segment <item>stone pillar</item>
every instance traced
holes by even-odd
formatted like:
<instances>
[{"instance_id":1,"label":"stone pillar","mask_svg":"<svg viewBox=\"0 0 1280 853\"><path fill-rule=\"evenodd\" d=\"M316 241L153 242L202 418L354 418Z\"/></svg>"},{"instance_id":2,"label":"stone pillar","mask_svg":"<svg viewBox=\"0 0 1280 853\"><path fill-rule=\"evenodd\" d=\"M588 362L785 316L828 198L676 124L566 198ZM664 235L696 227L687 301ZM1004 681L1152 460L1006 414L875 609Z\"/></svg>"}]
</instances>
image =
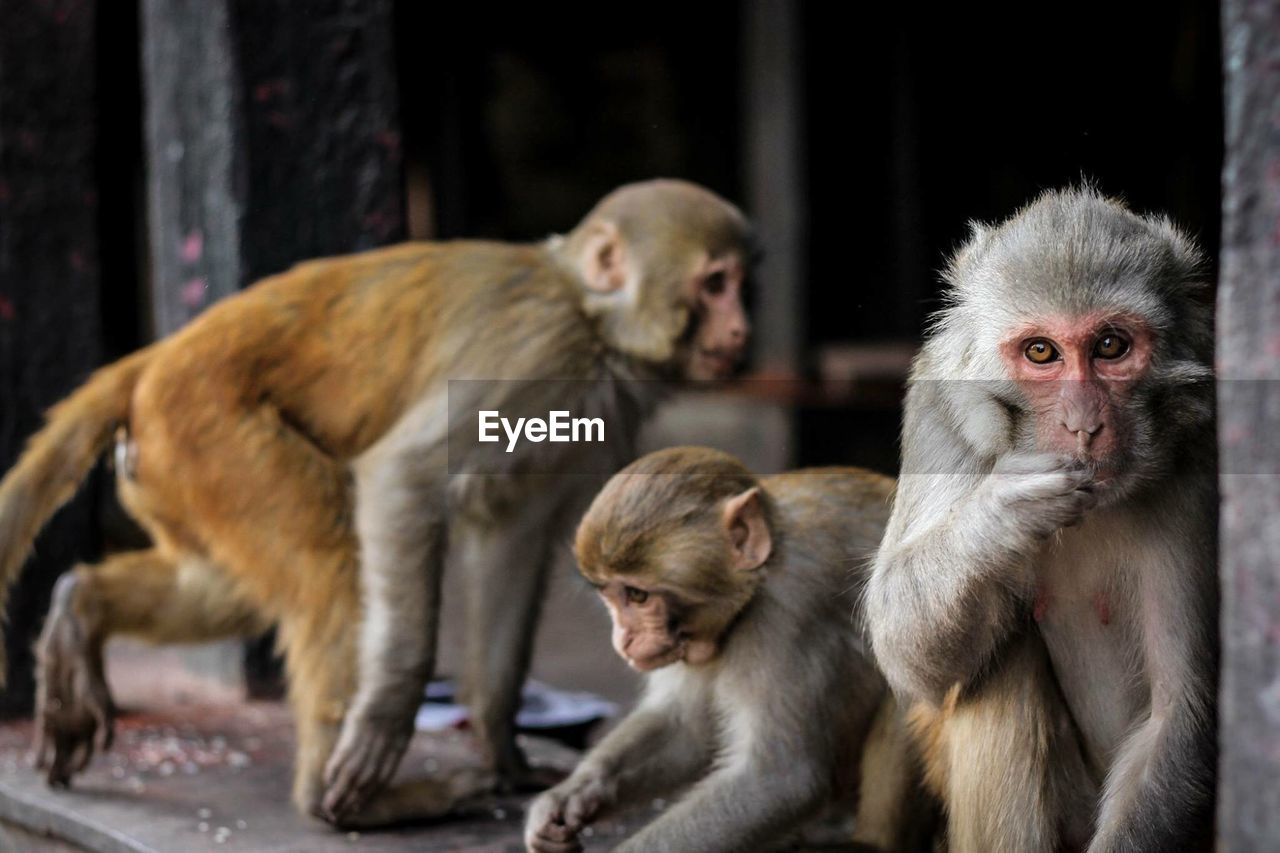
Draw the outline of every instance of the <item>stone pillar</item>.
<instances>
[{"instance_id":1,"label":"stone pillar","mask_svg":"<svg viewBox=\"0 0 1280 853\"><path fill-rule=\"evenodd\" d=\"M1280 129L1280 3L1254 0L1225 0L1222 19L1226 90L1226 162L1223 179L1224 205L1221 278L1218 296L1218 341L1221 483L1221 569L1223 601L1218 826L1219 850L1262 851L1280 848L1280 681L1280 454Z\"/></svg>"}]
</instances>

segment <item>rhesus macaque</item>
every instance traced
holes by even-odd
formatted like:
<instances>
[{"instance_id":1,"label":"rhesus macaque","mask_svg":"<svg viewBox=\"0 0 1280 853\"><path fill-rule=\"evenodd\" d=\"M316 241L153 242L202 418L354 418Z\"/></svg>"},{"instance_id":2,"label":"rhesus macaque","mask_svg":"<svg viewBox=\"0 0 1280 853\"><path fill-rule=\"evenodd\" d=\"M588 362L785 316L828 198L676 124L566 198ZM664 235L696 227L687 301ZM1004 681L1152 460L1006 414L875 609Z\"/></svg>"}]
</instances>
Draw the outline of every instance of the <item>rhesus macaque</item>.
<instances>
[{"instance_id":1,"label":"rhesus macaque","mask_svg":"<svg viewBox=\"0 0 1280 853\"><path fill-rule=\"evenodd\" d=\"M673 448L644 456L613 477L596 498L579 526L574 547L582 574L594 585L613 618L612 646L635 669L649 674L640 706L590 751L570 777L534 800L527 814L525 840L529 850L556 853L579 850L583 827L613 809L692 786L671 807L617 849L628 851L761 850L778 843L833 797L863 789L856 826L860 842L884 849L899 849L916 780L897 711L868 650L855 631L867 563L888 519L893 480L853 468L812 469L758 479L732 456L706 448Z\"/></svg>"},{"instance_id":2,"label":"rhesus macaque","mask_svg":"<svg viewBox=\"0 0 1280 853\"><path fill-rule=\"evenodd\" d=\"M918 700L913 722L922 735L929 783L944 801L952 851L1184 851L1204 841L1211 824L1215 766L1216 593L1216 493L1210 311L1203 297L1201 257L1191 241L1164 218L1140 216L1089 188L1047 193L999 227L977 226L946 272L950 296L912 370L902 438L903 464L896 504L868 586L867 615L876 656L897 694Z\"/></svg>"},{"instance_id":3,"label":"rhesus macaque","mask_svg":"<svg viewBox=\"0 0 1280 853\"><path fill-rule=\"evenodd\" d=\"M524 445L500 477L474 469L464 441L450 440L447 379L564 380L485 383L484 408L584 412L605 416L613 449L626 444L656 396L652 379L723 377L736 365L749 334L740 291L756 250L748 223L736 208L700 186L665 180L627 186L606 197L570 234L527 246L486 242L418 243L301 264L216 305L173 336L105 368L55 409L0 489L0 581L11 583L43 521L69 496L117 431L118 487L124 504L151 534L155 547L77 569L62 580L40 644L39 751L51 783L66 784L110 734L111 710L99 656L104 639L119 632L170 643L251 633L279 623L299 736L293 798L299 808L344 825L367 825L434 814L455 792L428 784L383 790L405 749L434 662L445 535L463 551L469 633L466 677L475 728L493 769L512 785L529 780L512 728L553 537L581 477L525 476L533 454L565 453L564 470L585 445Z\"/></svg>"}]
</instances>

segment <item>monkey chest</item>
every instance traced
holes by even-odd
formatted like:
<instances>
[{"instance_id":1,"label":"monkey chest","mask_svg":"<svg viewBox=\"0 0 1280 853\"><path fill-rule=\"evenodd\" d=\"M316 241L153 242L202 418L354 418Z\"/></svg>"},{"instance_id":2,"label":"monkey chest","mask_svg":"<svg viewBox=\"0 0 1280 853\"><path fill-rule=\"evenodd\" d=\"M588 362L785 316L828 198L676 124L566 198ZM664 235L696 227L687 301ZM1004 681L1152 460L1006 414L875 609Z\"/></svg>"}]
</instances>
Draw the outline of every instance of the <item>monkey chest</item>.
<instances>
[{"instance_id":1,"label":"monkey chest","mask_svg":"<svg viewBox=\"0 0 1280 853\"><path fill-rule=\"evenodd\" d=\"M1119 585L1117 574L1104 560L1080 560L1080 555L1068 553L1048 558L1037 573L1032 617L1045 643L1062 696L1081 734L1085 753L1095 770L1105 772L1125 736L1148 703L1148 693L1142 671L1136 615L1128 604L1132 599Z\"/></svg>"}]
</instances>

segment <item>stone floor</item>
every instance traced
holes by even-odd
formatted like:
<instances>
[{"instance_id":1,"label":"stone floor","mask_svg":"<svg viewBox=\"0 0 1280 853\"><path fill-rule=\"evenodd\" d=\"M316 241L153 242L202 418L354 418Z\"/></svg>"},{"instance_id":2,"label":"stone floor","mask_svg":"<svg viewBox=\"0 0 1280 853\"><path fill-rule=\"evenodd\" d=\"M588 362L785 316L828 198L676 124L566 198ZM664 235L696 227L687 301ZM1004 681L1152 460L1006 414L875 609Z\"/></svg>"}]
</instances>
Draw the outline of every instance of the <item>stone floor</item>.
<instances>
[{"instance_id":1,"label":"stone floor","mask_svg":"<svg viewBox=\"0 0 1280 853\"><path fill-rule=\"evenodd\" d=\"M107 675L119 706L135 710L120 719L114 749L96 759L70 791L51 791L24 761L32 740L29 720L0 724L0 853L44 853L80 849L99 851L172 851L236 849L280 853L287 851L520 851L523 797L483 798L459 820L395 831L344 835L295 814L289 803L292 728L286 708L276 703L242 703L240 685L225 676L227 660L239 654L235 647L153 648L117 640L108 646ZM549 588L532 675L556 686L593 691L627 708L634 699L638 680L610 649L607 617L590 591L562 559ZM461 733L420 733L400 772L406 777L473 765L476 759L468 735ZM461 642L460 592L446 584L440 671L456 672ZM539 762L570 769L578 754L547 740L533 740L528 748ZM611 821L593 828L593 848L607 850L627 825ZM72 847L38 839L42 833L72 842ZM643 822L643 815L631 819L631 827Z\"/></svg>"},{"instance_id":2,"label":"stone floor","mask_svg":"<svg viewBox=\"0 0 1280 853\"><path fill-rule=\"evenodd\" d=\"M119 722L115 747L95 760L70 790L51 790L25 760L32 734L29 720L0 725L0 850L36 851L78 849L122 853L239 849L265 853L363 851L456 851L494 853L520 852L523 797L482 796L466 805L457 818L422 826L377 832L339 833L295 813L288 801L293 732L286 707L275 703L246 703L220 706L179 706L125 715ZM476 754L465 732L419 733L399 773L402 779L476 766ZM549 741L525 741L535 762L569 770L577 754ZM636 815L629 822L607 821L594 826L588 849L606 849L644 819ZM62 846L37 844L39 835L58 839ZM13 834L7 846L4 826Z\"/></svg>"}]
</instances>

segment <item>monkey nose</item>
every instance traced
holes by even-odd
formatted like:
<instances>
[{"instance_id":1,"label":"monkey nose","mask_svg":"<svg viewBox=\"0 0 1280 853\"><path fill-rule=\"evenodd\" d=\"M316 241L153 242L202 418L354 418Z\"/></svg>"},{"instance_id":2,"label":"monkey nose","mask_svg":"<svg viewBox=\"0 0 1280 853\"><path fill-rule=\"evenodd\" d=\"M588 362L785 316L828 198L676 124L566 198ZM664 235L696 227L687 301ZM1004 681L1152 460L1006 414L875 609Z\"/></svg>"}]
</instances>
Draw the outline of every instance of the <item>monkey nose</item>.
<instances>
[{"instance_id":1,"label":"monkey nose","mask_svg":"<svg viewBox=\"0 0 1280 853\"><path fill-rule=\"evenodd\" d=\"M1081 428L1074 430L1077 440L1077 447L1080 452L1087 451L1096 435L1102 430L1102 423L1090 428Z\"/></svg>"}]
</instances>

